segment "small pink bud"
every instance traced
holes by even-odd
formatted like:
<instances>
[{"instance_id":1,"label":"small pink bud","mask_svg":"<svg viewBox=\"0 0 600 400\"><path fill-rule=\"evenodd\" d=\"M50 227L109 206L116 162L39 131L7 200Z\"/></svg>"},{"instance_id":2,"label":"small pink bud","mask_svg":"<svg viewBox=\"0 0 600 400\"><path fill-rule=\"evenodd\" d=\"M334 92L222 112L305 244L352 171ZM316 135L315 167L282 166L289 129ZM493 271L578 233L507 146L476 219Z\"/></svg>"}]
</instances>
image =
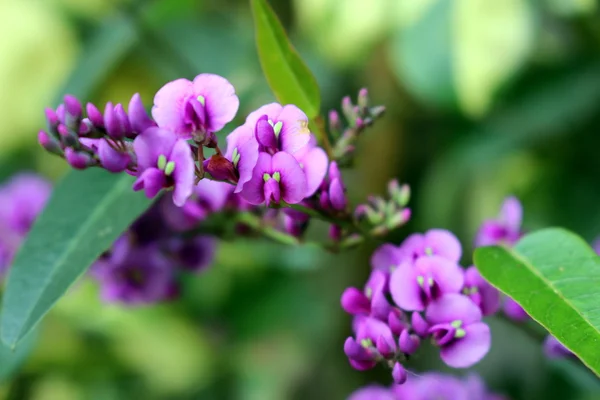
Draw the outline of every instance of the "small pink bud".
<instances>
[{"instance_id":1,"label":"small pink bud","mask_svg":"<svg viewBox=\"0 0 600 400\"><path fill-rule=\"evenodd\" d=\"M413 312L411 316L411 320L412 328L416 334L420 336L420 337L424 337L428 335L429 328L429 324L425 321L419 312Z\"/></svg>"},{"instance_id":2,"label":"small pink bud","mask_svg":"<svg viewBox=\"0 0 600 400\"><path fill-rule=\"evenodd\" d=\"M87 103L86 108L87 115L92 124L96 127L104 127L104 121L102 113L101 113L95 105L91 103Z\"/></svg>"},{"instance_id":3,"label":"small pink bud","mask_svg":"<svg viewBox=\"0 0 600 400\"><path fill-rule=\"evenodd\" d=\"M71 95L66 95L64 98L64 105L66 113L73 119L77 119L81 118L82 108L81 104L77 98Z\"/></svg>"},{"instance_id":4,"label":"small pink bud","mask_svg":"<svg viewBox=\"0 0 600 400\"><path fill-rule=\"evenodd\" d=\"M383 336L379 336L376 342L376 347L378 351L384 358L388 358L392 355L394 351L390 344L385 340Z\"/></svg>"},{"instance_id":5,"label":"small pink bud","mask_svg":"<svg viewBox=\"0 0 600 400\"><path fill-rule=\"evenodd\" d=\"M420 344L420 340L418 336L413 334L410 334L408 330L404 330L400 335L399 340L399 347L402 352L409 355L413 354L418 348Z\"/></svg>"},{"instance_id":6,"label":"small pink bud","mask_svg":"<svg viewBox=\"0 0 600 400\"><path fill-rule=\"evenodd\" d=\"M392 371L392 375L393 379L396 384L400 385L406 382L407 378L407 372L405 368L399 363L397 362L394 366Z\"/></svg>"}]
</instances>

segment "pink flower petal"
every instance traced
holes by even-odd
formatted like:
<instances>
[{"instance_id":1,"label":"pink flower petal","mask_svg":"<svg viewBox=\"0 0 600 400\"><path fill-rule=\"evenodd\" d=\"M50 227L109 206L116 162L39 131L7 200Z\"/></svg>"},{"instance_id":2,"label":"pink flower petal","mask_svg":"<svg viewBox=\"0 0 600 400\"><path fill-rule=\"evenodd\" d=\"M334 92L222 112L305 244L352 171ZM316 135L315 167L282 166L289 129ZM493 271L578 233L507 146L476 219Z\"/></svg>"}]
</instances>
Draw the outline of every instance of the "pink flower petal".
<instances>
[{"instance_id":1,"label":"pink flower petal","mask_svg":"<svg viewBox=\"0 0 600 400\"><path fill-rule=\"evenodd\" d=\"M295 158L290 154L283 152L277 152L272 159L272 168L273 172L279 172L281 177L280 185L283 199L289 204L297 204L305 198L307 191L307 181L304 172Z\"/></svg>"},{"instance_id":2,"label":"pink flower petal","mask_svg":"<svg viewBox=\"0 0 600 400\"><path fill-rule=\"evenodd\" d=\"M328 157L324 150L318 147L315 147L309 151L300 159L298 159L305 173L307 184L307 191L304 197L309 197L313 195L322 183L327 172L328 164Z\"/></svg>"},{"instance_id":3,"label":"pink flower petal","mask_svg":"<svg viewBox=\"0 0 600 400\"><path fill-rule=\"evenodd\" d=\"M441 359L449 366L455 368L468 368L480 361L488 352L491 346L491 335L489 326L484 323L475 323L464 327L466 334L463 338L454 340L451 344L444 346L441 350Z\"/></svg>"},{"instance_id":4,"label":"pink flower petal","mask_svg":"<svg viewBox=\"0 0 600 400\"><path fill-rule=\"evenodd\" d=\"M481 311L478 306L467 297L459 294L445 294L439 299L428 306L426 312L426 318L429 323L433 325L437 324L450 323L456 320L461 320L466 325L480 321L482 317Z\"/></svg>"},{"instance_id":5,"label":"pink flower petal","mask_svg":"<svg viewBox=\"0 0 600 400\"><path fill-rule=\"evenodd\" d=\"M193 86L192 82L186 79L177 79L166 84L157 92L154 98L154 105L152 109L152 115L159 127L171 130L176 133L182 135L182 137L188 137L186 130L186 125L183 119L185 104L189 97L193 95Z\"/></svg>"},{"instance_id":6,"label":"pink flower petal","mask_svg":"<svg viewBox=\"0 0 600 400\"><path fill-rule=\"evenodd\" d=\"M210 132L216 132L222 129L225 125L233 120L239 108L239 100L236 94L233 85L226 79L218 75L205 73L196 76L193 82L194 96L203 95L208 118L206 130Z\"/></svg>"},{"instance_id":7,"label":"pink flower petal","mask_svg":"<svg viewBox=\"0 0 600 400\"><path fill-rule=\"evenodd\" d=\"M263 177L265 173L270 174L272 173L272 156L266 153L260 153L256 165L253 170L251 179L244 185L242 190L240 193L243 198L251 204L258 205L262 204L265 200L264 195L264 181Z\"/></svg>"},{"instance_id":8,"label":"pink flower petal","mask_svg":"<svg viewBox=\"0 0 600 400\"><path fill-rule=\"evenodd\" d=\"M417 281L415 266L408 262L403 263L391 274L389 287L392 298L398 307L408 311L421 311L425 309L425 305L421 297L421 289Z\"/></svg>"},{"instance_id":9,"label":"pink flower petal","mask_svg":"<svg viewBox=\"0 0 600 400\"><path fill-rule=\"evenodd\" d=\"M142 171L148 168L155 167L157 166L157 160L161 154L167 156L171 153L171 151L177 140L177 136L168 130L157 128L150 128L136 137L133 143L133 147L138 161L138 169Z\"/></svg>"}]
</instances>

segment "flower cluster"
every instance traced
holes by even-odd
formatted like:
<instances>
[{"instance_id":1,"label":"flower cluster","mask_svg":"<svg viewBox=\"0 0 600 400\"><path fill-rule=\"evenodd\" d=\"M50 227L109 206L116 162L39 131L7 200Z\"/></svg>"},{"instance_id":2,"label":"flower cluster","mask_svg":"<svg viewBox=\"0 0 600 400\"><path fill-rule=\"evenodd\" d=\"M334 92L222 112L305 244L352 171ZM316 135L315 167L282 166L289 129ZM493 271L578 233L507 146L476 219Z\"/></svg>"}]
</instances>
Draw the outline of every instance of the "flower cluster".
<instances>
[{"instance_id":1,"label":"flower cluster","mask_svg":"<svg viewBox=\"0 0 600 400\"><path fill-rule=\"evenodd\" d=\"M345 127L341 118L337 111L333 110L329 112L329 128L332 135L336 140L333 152L335 158L344 166L352 163L357 141L367 127L371 126L374 122L383 115L385 111L385 107L381 106L369 107L369 98L367 89L362 88L359 92L357 100L357 104L353 104L350 97L344 97L342 101L342 113L348 123Z\"/></svg>"},{"instance_id":2,"label":"flower cluster","mask_svg":"<svg viewBox=\"0 0 600 400\"><path fill-rule=\"evenodd\" d=\"M373 270L364 290L349 288L342 293L341 302L343 309L354 316L354 335L346 340L344 350L352 366L360 370L373 368L377 363L384 363L391 368L394 381L400 384L406 380L407 374L402 363L416 352L422 340L429 338L439 347L442 360L451 367L464 368L471 366L483 358L490 348L491 341L489 327L482 321L482 317L496 311L499 305L499 297L495 289L485 282L473 267L465 271L458 265L462 252L461 244L453 234L445 230L435 229L422 234L414 234L405 239L401 245L384 244L376 250L371 259Z\"/></svg>"},{"instance_id":3,"label":"flower cluster","mask_svg":"<svg viewBox=\"0 0 600 400\"><path fill-rule=\"evenodd\" d=\"M11 262L16 251L31 228L35 220L44 207L50 195L51 185L48 181L36 175L28 173L22 173L12 177L9 181L0 187L0 275L4 275Z\"/></svg>"},{"instance_id":4,"label":"flower cluster","mask_svg":"<svg viewBox=\"0 0 600 400\"><path fill-rule=\"evenodd\" d=\"M225 78L212 74L201 74L192 80L180 79L165 84L155 95L150 117L145 110L139 94L133 96L125 112L123 105L107 103L103 113L90 102L84 108L75 97L67 95L57 109L46 109L48 129L39 133L39 142L45 149L62 157L74 168L102 167L113 173L125 172L136 177L132 189L143 192L151 199L164 189L172 192L168 196L181 212L171 211L168 217L177 219L177 230L189 229L203 219L216 200L208 180L224 182L232 186L231 196L239 212L251 211L260 216L259 225L298 238L302 238L312 215L330 222L331 250L355 245L364 239L364 235L381 236L406 223L411 215L407 207L409 188L394 181L390 184L390 201L371 196L369 204L359 205L353 213L346 198L346 188L339 166L352 160L355 142L365 129L384 113L383 106L369 107L367 89L361 89L355 106L347 96L341 103L349 127L344 128L337 112L330 112L330 132L320 131L326 151L318 145L316 136L310 131L308 116L295 105L267 104L250 113L243 123L226 136L227 148L222 152L215 134L235 118L240 103L234 88ZM205 158L205 148L213 149L214 154ZM257 206L281 209L267 212ZM272 238L283 238L276 231Z\"/></svg>"},{"instance_id":5,"label":"flower cluster","mask_svg":"<svg viewBox=\"0 0 600 400\"><path fill-rule=\"evenodd\" d=\"M411 376L404 385L400 386L385 387L377 385L373 385L362 388L356 391L348 397L348 400L406 400L404 399L417 400L434 399L441 400L501 400L506 398L496 394L490 393L485 386L484 382L476 375L471 374L463 379L438 373L428 373L421 376Z\"/></svg>"}]
</instances>

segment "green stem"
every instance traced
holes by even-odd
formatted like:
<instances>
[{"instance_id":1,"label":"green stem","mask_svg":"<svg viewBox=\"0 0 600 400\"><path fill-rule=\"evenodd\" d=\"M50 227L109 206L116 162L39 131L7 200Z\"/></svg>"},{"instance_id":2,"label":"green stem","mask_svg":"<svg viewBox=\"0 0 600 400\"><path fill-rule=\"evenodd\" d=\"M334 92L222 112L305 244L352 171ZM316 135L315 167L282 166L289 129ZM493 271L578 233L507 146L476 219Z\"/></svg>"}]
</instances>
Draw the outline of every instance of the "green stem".
<instances>
[{"instance_id":1,"label":"green stem","mask_svg":"<svg viewBox=\"0 0 600 400\"><path fill-rule=\"evenodd\" d=\"M295 237L279 231L272 227L264 224L261 218L253 214L249 213L239 213L236 217L236 221L244 224L250 227L257 232L279 243L287 245L299 245L300 241Z\"/></svg>"}]
</instances>

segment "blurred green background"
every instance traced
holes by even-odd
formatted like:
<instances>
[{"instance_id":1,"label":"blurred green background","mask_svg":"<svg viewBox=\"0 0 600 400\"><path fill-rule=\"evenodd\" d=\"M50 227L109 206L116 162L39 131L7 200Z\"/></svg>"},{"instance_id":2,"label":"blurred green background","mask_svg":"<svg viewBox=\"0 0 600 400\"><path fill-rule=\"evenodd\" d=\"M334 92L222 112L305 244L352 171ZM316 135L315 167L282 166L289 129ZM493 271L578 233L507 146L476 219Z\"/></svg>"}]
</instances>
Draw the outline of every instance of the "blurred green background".
<instances>
[{"instance_id":1,"label":"blurred green background","mask_svg":"<svg viewBox=\"0 0 600 400\"><path fill-rule=\"evenodd\" d=\"M413 187L413 221L394 236L396 243L411 232L440 227L452 229L463 241L468 266L472 239L481 219L495 215L505 194L515 194L524 202L526 229L558 225L574 230L590 240L600 233L600 134L600 10L595 0L272 0L272 4L322 86L324 111L339 106L340 98L367 86L374 104L386 104L389 113L362 140L356 169L345 174L355 205L369 193L384 193L386 182L394 176ZM350 335L350 319L339 307L339 298L346 285L362 286L369 272L368 258L376 243L336 258L312 247L284 248L265 242L223 243L213 268L200 276L187 276L182 299L169 305L132 309L99 303L95 283L83 278L45 319L23 368L0 385L0 398L41 400L110 399L341 399L370 381L389 382L388 371L357 372L351 369L342 351L344 338ZM62 160L46 155L36 144L36 132L44 127L43 106L55 106L66 92L85 100L125 102L137 91L149 105L156 90L169 80L211 71L231 79L242 99L238 122L255 107L273 100L260 70L253 42L253 29L248 2L240 0L0 0L0 175L4 178L21 169L33 169L54 180L66 170ZM500 320L492 320L494 344L490 355L475 368L491 388L517 399L599 399L598 380L571 363L545 361L539 344L524 333ZM434 351L419 355L409 366L416 373L443 367Z\"/></svg>"}]
</instances>

